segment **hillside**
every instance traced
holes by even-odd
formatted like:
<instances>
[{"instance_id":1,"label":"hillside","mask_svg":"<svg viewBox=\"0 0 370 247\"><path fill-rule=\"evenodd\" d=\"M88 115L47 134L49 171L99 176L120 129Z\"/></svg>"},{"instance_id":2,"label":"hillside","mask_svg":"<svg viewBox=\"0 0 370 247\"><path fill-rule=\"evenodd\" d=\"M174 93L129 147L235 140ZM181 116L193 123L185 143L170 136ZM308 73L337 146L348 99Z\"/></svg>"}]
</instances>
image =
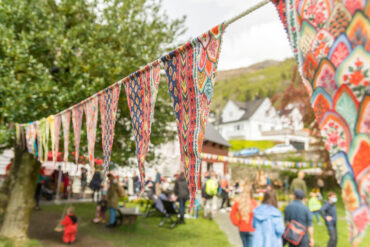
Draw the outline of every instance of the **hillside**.
<instances>
[{"instance_id":1,"label":"hillside","mask_svg":"<svg viewBox=\"0 0 370 247\"><path fill-rule=\"evenodd\" d=\"M294 68L296 65L295 59L291 58L281 62L269 60L249 66L249 67L217 72L216 81L212 106L212 110L218 115L228 100L231 99L241 101L252 100L255 96L264 97L272 97L277 93L283 93L286 88L291 81Z\"/></svg>"}]
</instances>

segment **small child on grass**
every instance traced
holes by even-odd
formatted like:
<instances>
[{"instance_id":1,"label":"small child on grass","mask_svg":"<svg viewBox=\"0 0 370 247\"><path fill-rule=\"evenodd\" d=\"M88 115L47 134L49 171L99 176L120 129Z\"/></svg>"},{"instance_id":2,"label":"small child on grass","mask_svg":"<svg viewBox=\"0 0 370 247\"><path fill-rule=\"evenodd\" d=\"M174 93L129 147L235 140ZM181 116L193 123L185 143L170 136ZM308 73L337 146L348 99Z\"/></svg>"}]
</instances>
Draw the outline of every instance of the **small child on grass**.
<instances>
[{"instance_id":1,"label":"small child on grass","mask_svg":"<svg viewBox=\"0 0 370 247\"><path fill-rule=\"evenodd\" d=\"M329 236L328 247L336 247L337 245L337 212L336 207L337 197L336 193L332 192L328 192L328 199L324 204L321 209L320 212L325 221L328 230Z\"/></svg>"},{"instance_id":2,"label":"small child on grass","mask_svg":"<svg viewBox=\"0 0 370 247\"><path fill-rule=\"evenodd\" d=\"M67 209L65 218L61 221L61 225L65 226L64 227L63 242L67 244L71 244L76 241L75 240L76 235L77 231L77 217L75 216L75 212L74 207L71 206Z\"/></svg>"},{"instance_id":3,"label":"small child on grass","mask_svg":"<svg viewBox=\"0 0 370 247\"><path fill-rule=\"evenodd\" d=\"M318 224L321 225L320 216L321 203L318 198L317 194L313 192L310 193L310 198L308 204L309 208L312 213L316 218Z\"/></svg>"}]
</instances>

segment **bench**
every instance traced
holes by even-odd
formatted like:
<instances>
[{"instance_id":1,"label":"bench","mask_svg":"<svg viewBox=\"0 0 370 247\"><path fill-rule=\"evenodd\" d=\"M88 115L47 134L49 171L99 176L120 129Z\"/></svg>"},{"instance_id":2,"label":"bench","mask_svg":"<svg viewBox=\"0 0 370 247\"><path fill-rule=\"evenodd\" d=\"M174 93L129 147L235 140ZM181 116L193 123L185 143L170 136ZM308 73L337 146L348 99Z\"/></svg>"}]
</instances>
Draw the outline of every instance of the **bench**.
<instances>
[{"instance_id":1,"label":"bench","mask_svg":"<svg viewBox=\"0 0 370 247\"><path fill-rule=\"evenodd\" d=\"M134 208L120 208L116 211L118 211L117 220L117 224L121 225L122 224L126 225L131 224L135 224L137 217L141 215L141 213L136 211L136 209Z\"/></svg>"}]
</instances>

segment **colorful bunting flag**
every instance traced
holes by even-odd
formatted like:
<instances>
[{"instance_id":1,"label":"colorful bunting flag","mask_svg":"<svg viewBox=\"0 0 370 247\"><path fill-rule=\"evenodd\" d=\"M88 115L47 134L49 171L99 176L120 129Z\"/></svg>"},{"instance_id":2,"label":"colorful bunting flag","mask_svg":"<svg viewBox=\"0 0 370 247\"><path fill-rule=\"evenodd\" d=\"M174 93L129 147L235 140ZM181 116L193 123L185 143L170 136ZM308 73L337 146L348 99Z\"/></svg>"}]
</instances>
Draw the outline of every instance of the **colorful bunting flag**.
<instances>
[{"instance_id":1,"label":"colorful bunting flag","mask_svg":"<svg viewBox=\"0 0 370 247\"><path fill-rule=\"evenodd\" d=\"M44 118L38 121L39 128L38 126L38 129L39 133L41 142L41 146L39 149L39 158L40 162L47 161L48 157L48 152L49 134L49 123L47 119L45 118Z\"/></svg>"},{"instance_id":2,"label":"colorful bunting flag","mask_svg":"<svg viewBox=\"0 0 370 247\"><path fill-rule=\"evenodd\" d=\"M342 196L348 216L351 231L350 241L356 244L360 241L370 220L370 188L369 184L370 172L370 124L370 93L369 89L370 83L370 24L369 20L370 10L370 1L330 1L271 0L277 7L280 16L286 30L305 86L311 98L311 102L327 149L331 157L332 166L336 172L337 179L342 188Z\"/></svg>"},{"instance_id":3,"label":"colorful bunting flag","mask_svg":"<svg viewBox=\"0 0 370 247\"><path fill-rule=\"evenodd\" d=\"M154 113L154 108L156 100L160 78L160 63L147 66L142 70L137 72L132 75L124 82L127 99L131 117L136 145L136 152L138 160L138 164L142 186L143 191L144 190L145 178L145 160L148 150L150 141L151 125L153 121Z\"/></svg>"},{"instance_id":4,"label":"colorful bunting flag","mask_svg":"<svg viewBox=\"0 0 370 247\"><path fill-rule=\"evenodd\" d=\"M78 165L79 152L80 138L82 122L83 114L83 107L82 105L78 105L72 109L72 121L74 133L75 154L75 164Z\"/></svg>"},{"instance_id":5,"label":"colorful bunting flag","mask_svg":"<svg viewBox=\"0 0 370 247\"><path fill-rule=\"evenodd\" d=\"M207 121L211 99L213 95L214 79L221 47L222 37L224 30L224 23L215 27L208 32L170 53L162 58L168 80L168 84L169 92L171 96L176 118L181 152L181 158L188 181L189 189L191 196L191 208L194 202L197 182L200 170L201 159L200 155L202 148L205 129L205 125Z\"/></svg>"},{"instance_id":6,"label":"colorful bunting flag","mask_svg":"<svg viewBox=\"0 0 370 247\"><path fill-rule=\"evenodd\" d=\"M116 114L117 110L120 91L120 85L117 83L112 86L108 88L103 92L99 96L99 101L101 118L102 138L102 143L104 163L103 162L104 170L104 176L109 169L109 167L114 136L114 129L116 118Z\"/></svg>"},{"instance_id":7,"label":"colorful bunting flag","mask_svg":"<svg viewBox=\"0 0 370 247\"><path fill-rule=\"evenodd\" d=\"M64 158L65 166L68 161L69 149L69 133L70 125L71 111L69 110L62 113L61 116L63 130L64 144Z\"/></svg>"},{"instance_id":8,"label":"colorful bunting flag","mask_svg":"<svg viewBox=\"0 0 370 247\"><path fill-rule=\"evenodd\" d=\"M59 114L54 116L54 139L53 152L52 151L53 157L53 162L54 166L56 165L57 155L59 151L59 138L61 122L61 116Z\"/></svg>"},{"instance_id":9,"label":"colorful bunting flag","mask_svg":"<svg viewBox=\"0 0 370 247\"><path fill-rule=\"evenodd\" d=\"M35 145L36 137L36 122L31 122L33 123L29 123L26 127L26 139L27 149L29 153L34 154L36 153Z\"/></svg>"},{"instance_id":10,"label":"colorful bunting flag","mask_svg":"<svg viewBox=\"0 0 370 247\"><path fill-rule=\"evenodd\" d=\"M94 150L96 138L96 131L98 115L98 98L94 96L91 100L87 101L84 105L85 114L86 118L87 136L88 144L88 149L89 159L90 165L93 170L94 166Z\"/></svg>"}]
</instances>

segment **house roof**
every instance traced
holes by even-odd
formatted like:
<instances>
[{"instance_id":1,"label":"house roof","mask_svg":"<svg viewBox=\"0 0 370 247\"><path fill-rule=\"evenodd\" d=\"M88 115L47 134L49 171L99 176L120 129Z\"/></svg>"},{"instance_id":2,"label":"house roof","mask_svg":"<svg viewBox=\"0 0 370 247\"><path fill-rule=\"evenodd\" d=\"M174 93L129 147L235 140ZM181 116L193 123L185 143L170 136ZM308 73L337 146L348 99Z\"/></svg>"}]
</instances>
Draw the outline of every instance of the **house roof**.
<instances>
[{"instance_id":1,"label":"house roof","mask_svg":"<svg viewBox=\"0 0 370 247\"><path fill-rule=\"evenodd\" d=\"M245 102L241 102L232 100L232 102L245 112L242 116L238 121L243 120L248 120L256 111L265 100L267 98L262 98L258 99Z\"/></svg>"},{"instance_id":2,"label":"house roof","mask_svg":"<svg viewBox=\"0 0 370 247\"><path fill-rule=\"evenodd\" d=\"M207 123L205 132L204 141L208 141L212 142L225 146L229 147L231 146L228 141L224 139L218 131L211 123Z\"/></svg>"}]
</instances>

